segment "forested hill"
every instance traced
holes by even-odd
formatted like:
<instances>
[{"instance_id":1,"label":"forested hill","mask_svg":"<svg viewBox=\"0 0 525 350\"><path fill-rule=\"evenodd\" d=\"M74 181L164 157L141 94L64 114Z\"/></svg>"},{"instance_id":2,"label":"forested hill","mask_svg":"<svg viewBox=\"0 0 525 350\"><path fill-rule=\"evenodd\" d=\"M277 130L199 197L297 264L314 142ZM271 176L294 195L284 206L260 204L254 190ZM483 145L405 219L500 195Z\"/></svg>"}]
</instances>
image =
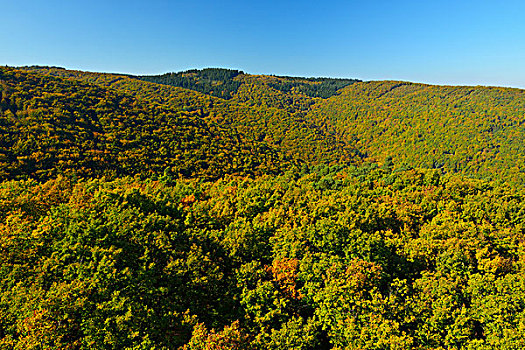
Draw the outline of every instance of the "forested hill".
<instances>
[{"instance_id":1,"label":"forested hill","mask_svg":"<svg viewBox=\"0 0 525 350\"><path fill-rule=\"evenodd\" d=\"M362 349L366 350L525 349L525 237L524 136L525 91L499 88L435 86L398 82L352 82L252 75L224 70L191 71L167 76L155 83L126 75L81 72L52 67L0 68L0 349L41 349L321 350Z\"/></svg>"},{"instance_id":2,"label":"forested hill","mask_svg":"<svg viewBox=\"0 0 525 350\"><path fill-rule=\"evenodd\" d=\"M323 164L349 164L358 158L356 150L341 141L327 125L316 125L303 118L314 100L301 95L288 94L254 83L244 83L234 100L229 101L185 89L145 82L118 75L76 72L53 68L33 68L29 72L6 68L1 68L1 98L3 138L0 145L0 173L3 178L33 177L45 180L58 174L75 173L82 176L103 175L115 176L141 174L146 176L167 173L174 176L216 178L224 174L255 175L281 173L293 167Z\"/></svg>"},{"instance_id":3,"label":"forested hill","mask_svg":"<svg viewBox=\"0 0 525 350\"><path fill-rule=\"evenodd\" d=\"M486 87L436 86L402 82L384 81L376 82L356 83L341 90L339 94L315 105L308 117L316 123L326 123L335 127L337 133L344 135L345 141L353 140L353 145L368 157L381 163L386 162L392 157L398 166L405 164L415 167L440 169L444 172L452 172L480 178L497 179L523 184L525 180L525 91L520 89Z\"/></svg>"},{"instance_id":4,"label":"forested hill","mask_svg":"<svg viewBox=\"0 0 525 350\"><path fill-rule=\"evenodd\" d=\"M226 173L250 174L277 173L291 164L289 159L267 145L245 138L234 129L210 122L204 118L200 109L186 108L182 105L155 104L105 87L59 78L1 68L0 73L1 101L0 175L2 179L25 178L48 179L60 174L75 174L79 176L117 176L141 174L145 176L168 174L173 176L214 178ZM185 95L190 102L195 96Z\"/></svg>"},{"instance_id":5,"label":"forested hill","mask_svg":"<svg viewBox=\"0 0 525 350\"><path fill-rule=\"evenodd\" d=\"M160 75L140 76L129 76L139 79L152 82L187 88L209 94L215 96L228 99L233 97L243 83L243 79L246 75L243 71L214 68L208 68L201 70L191 70L175 73L168 73ZM359 81L356 79L312 78L272 76L273 80L269 85L273 88L283 92L288 92L295 91L311 97L321 97L326 98L335 95L339 89Z\"/></svg>"},{"instance_id":6,"label":"forested hill","mask_svg":"<svg viewBox=\"0 0 525 350\"><path fill-rule=\"evenodd\" d=\"M177 104L176 108L200 110L220 124L233 128L250 140L261 141L292 158L298 156L312 164L350 164L362 159L387 165L392 159L396 168L418 167L439 169L444 173L458 173L477 178L498 179L519 184L525 184L525 91L517 89L482 87L438 86L391 81L365 82L331 79L320 83L314 79L251 75L238 71L218 69L195 70L146 78L163 84L147 83L130 76L77 72L54 68L32 69L40 74L54 75L87 82L161 104ZM307 89L335 88L321 98ZM212 98L219 92L215 87L225 89L219 95L226 98ZM188 89L182 89L168 84L184 86Z\"/></svg>"}]
</instances>

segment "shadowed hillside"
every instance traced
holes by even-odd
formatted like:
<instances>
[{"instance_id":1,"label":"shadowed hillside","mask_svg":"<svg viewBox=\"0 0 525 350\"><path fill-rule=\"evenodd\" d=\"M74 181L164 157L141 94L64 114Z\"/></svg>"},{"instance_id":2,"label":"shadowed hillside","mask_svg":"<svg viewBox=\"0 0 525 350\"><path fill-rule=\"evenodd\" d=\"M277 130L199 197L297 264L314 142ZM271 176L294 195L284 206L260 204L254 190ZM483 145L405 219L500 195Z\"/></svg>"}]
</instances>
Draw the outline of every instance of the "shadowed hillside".
<instances>
[{"instance_id":1,"label":"shadowed hillside","mask_svg":"<svg viewBox=\"0 0 525 350\"><path fill-rule=\"evenodd\" d=\"M232 98L242 84L242 80L246 75L243 71L214 68L208 68L201 70L191 70L175 73L168 73L161 75L139 76L129 76L131 77L151 82L181 87L201 92L226 99ZM359 81L356 79L312 78L271 76L273 81L268 85L275 89L285 93L294 91L310 97L319 97L326 98L335 95L339 89Z\"/></svg>"}]
</instances>

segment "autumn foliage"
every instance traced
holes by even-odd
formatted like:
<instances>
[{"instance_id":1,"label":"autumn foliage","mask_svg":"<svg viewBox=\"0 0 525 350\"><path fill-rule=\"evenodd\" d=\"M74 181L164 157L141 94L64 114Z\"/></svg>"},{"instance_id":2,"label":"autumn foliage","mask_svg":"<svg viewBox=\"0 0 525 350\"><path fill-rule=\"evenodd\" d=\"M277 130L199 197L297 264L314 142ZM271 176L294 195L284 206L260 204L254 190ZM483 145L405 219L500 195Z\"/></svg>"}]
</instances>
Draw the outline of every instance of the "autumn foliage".
<instances>
[{"instance_id":1,"label":"autumn foliage","mask_svg":"<svg viewBox=\"0 0 525 350\"><path fill-rule=\"evenodd\" d=\"M0 349L300 349L520 349L525 347L525 193L522 186L520 134L521 91L479 88L435 87L404 83L355 82L258 76L220 71L190 72L188 88L149 82L128 76L79 72L43 67L1 68L0 76ZM454 154L441 138L453 129ZM221 81L236 81L220 90L211 89ZM180 85L187 76L176 76Z\"/></svg>"}]
</instances>

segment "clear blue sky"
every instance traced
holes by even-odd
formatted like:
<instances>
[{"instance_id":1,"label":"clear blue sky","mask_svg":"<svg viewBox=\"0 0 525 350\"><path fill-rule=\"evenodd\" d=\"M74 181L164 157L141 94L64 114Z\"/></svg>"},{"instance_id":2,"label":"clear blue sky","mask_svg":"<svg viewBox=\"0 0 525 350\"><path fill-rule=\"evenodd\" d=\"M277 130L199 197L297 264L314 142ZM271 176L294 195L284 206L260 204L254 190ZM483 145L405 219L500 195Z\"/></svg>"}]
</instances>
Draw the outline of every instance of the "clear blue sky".
<instances>
[{"instance_id":1,"label":"clear blue sky","mask_svg":"<svg viewBox=\"0 0 525 350\"><path fill-rule=\"evenodd\" d=\"M277 0L257 1L207 0L168 1L54 0L0 0L0 65L55 65L73 69L144 74L208 67L238 68L250 73L307 76L353 77L368 80L393 79L443 84L490 85L525 87L525 1L425 1L377 1L371 0L351 1L297 1Z\"/></svg>"}]
</instances>

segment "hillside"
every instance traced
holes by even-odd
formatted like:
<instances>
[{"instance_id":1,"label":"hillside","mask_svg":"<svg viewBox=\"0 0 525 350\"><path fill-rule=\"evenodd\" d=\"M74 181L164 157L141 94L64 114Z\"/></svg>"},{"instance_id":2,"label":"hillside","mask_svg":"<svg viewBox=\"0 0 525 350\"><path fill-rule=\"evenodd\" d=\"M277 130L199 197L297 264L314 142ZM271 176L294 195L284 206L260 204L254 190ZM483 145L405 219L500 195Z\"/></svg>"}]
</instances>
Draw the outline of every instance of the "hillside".
<instances>
[{"instance_id":1,"label":"hillside","mask_svg":"<svg viewBox=\"0 0 525 350\"><path fill-rule=\"evenodd\" d=\"M293 164L291 160L266 144L248 139L234 129L206 120L201 109L185 107L186 99L195 105L199 96L190 95L171 104L155 104L145 99L139 100L130 95L96 85L2 68L0 72L1 85L1 108L0 175L2 179L26 178L47 179L60 174L74 174L82 176L162 175L166 173L173 176L215 178L227 173L250 174L277 173Z\"/></svg>"},{"instance_id":2,"label":"hillside","mask_svg":"<svg viewBox=\"0 0 525 350\"><path fill-rule=\"evenodd\" d=\"M208 68L201 70L191 70L175 73L168 73L160 75L140 76L130 76L130 77L146 81L185 88L228 99L233 98L242 84L244 78L248 75L241 71L216 68ZM319 97L326 98L335 95L339 89L359 81L355 79L312 78L271 76L271 81L269 86L284 93L295 91L310 97Z\"/></svg>"},{"instance_id":3,"label":"hillside","mask_svg":"<svg viewBox=\"0 0 525 350\"><path fill-rule=\"evenodd\" d=\"M214 122L234 129L251 140L261 141L293 158L299 156L309 164L354 164L362 160L384 164L393 159L396 168L411 167L439 169L444 173L459 173L466 176L525 184L525 96L523 90L507 88L447 86L437 86L394 81L366 82L347 80L326 98L312 97L292 85L298 83L308 86L323 86L310 79L250 75L242 72L216 69L176 73L180 79L194 79L187 87L199 90L198 86L224 85L228 82L235 82L236 88L230 91L228 99L218 98L191 90L163 84L146 84L132 77L42 68L35 70L41 73L65 77L104 86L143 99L161 104L169 104L176 108L198 109L206 116L214 117ZM209 80L213 71L217 80ZM332 79L330 84L336 84L338 80ZM153 75L150 80L159 80Z\"/></svg>"},{"instance_id":4,"label":"hillside","mask_svg":"<svg viewBox=\"0 0 525 350\"><path fill-rule=\"evenodd\" d=\"M350 142L369 158L383 163L391 156L399 166L404 163L414 167L432 168L479 178L497 179L525 185L525 91L509 88L437 86L399 82L369 82L354 84L343 89L341 93L315 105L308 117L318 123L329 123Z\"/></svg>"},{"instance_id":5,"label":"hillside","mask_svg":"<svg viewBox=\"0 0 525 350\"><path fill-rule=\"evenodd\" d=\"M224 174L276 174L301 165L332 164L338 163L349 164L357 159L357 151L339 140L328 128L308 122L304 117L313 100L303 96L287 95L260 85L245 83L233 100L227 101L180 88L149 83L121 76L75 72L56 69L34 73L2 68L0 72L2 97L0 104L4 137L0 145L0 176L5 179L25 177L48 179L58 174L75 173L81 176L104 175L115 176L141 174L147 176L155 174L159 176L166 172L174 176L216 178Z\"/></svg>"},{"instance_id":6,"label":"hillside","mask_svg":"<svg viewBox=\"0 0 525 350\"><path fill-rule=\"evenodd\" d=\"M438 86L386 81L380 82L250 75L239 71L209 69L146 77L74 71L53 67L0 68L0 349L25 349L338 350L524 349L525 345L525 195L524 142L525 90L499 88Z\"/></svg>"},{"instance_id":7,"label":"hillside","mask_svg":"<svg viewBox=\"0 0 525 350\"><path fill-rule=\"evenodd\" d=\"M183 113L191 112L197 114L209 124L233 130L249 141L262 144L277 150L286 158L295 159L295 163L306 163L310 165L327 164L352 164L360 159L359 151L350 144L343 141L330 125L314 123L305 117L310 107L320 98L312 98L297 92L284 93L269 86L279 78L271 77L243 76L243 83L232 99L226 100L183 88L146 82L120 75L81 72L52 68L40 67L28 69L38 74L91 84L123 94L147 104L169 109Z\"/></svg>"}]
</instances>

